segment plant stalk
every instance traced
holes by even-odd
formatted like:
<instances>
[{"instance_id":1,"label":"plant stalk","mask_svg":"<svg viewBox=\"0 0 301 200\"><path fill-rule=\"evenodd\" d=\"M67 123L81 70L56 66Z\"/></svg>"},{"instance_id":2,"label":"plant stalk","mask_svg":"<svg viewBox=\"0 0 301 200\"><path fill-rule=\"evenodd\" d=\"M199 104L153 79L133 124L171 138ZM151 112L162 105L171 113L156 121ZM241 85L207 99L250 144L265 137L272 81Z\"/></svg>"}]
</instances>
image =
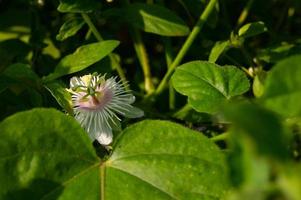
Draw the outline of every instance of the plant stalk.
<instances>
[{"instance_id":1,"label":"plant stalk","mask_svg":"<svg viewBox=\"0 0 301 200\"><path fill-rule=\"evenodd\" d=\"M145 90L148 95L154 91L154 85L152 80L151 69L151 68L149 64L148 53L147 55L146 49L142 40L141 34L140 33L138 29L133 28L132 31L132 35L134 42L134 47L143 71L145 84Z\"/></svg>"},{"instance_id":2,"label":"plant stalk","mask_svg":"<svg viewBox=\"0 0 301 200\"><path fill-rule=\"evenodd\" d=\"M178 66L186 54L192 44L201 30L203 26L214 9L215 6L217 2L217 0L210 0L209 4L206 7L204 11L201 15L198 21L194 27L186 40L184 44L178 53L167 72L161 81L155 92L155 96L161 94L169 80L176 67Z\"/></svg>"},{"instance_id":3,"label":"plant stalk","mask_svg":"<svg viewBox=\"0 0 301 200\"><path fill-rule=\"evenodd\" d=\"M220 141L225 140L228 138L229 134L230 133L225 132L227 133L223 133L218 135L211 138L210 139L211 141L216 142Z\"/></svg>"},{"instance_id":4,"label":"plant stalk","mask_svg":"<svg viewBox=\"0 0 301 200\"><path fill-rule=\"evenodd\" d=\"M249 0L247 3L247 4L244 8L239 17L237 23L237 27L240 27L245 21L254 2L254 0Z\"/></svg>"},{"instance_id":5,"label":"plant stalk","mask_svg":"<svg viewBox=\"0 0 301 200\"><path fill-rule=\"evenodd\" d=\"M171 42L170 38L163 37L163 41L165 49L165 57L168 70L169 69L173 59L173 54L172 49ZM175 91L173 87L171 82L169 82L169 108L170 110L174 110L175 108Z\"/></svg>"}]
</instances>

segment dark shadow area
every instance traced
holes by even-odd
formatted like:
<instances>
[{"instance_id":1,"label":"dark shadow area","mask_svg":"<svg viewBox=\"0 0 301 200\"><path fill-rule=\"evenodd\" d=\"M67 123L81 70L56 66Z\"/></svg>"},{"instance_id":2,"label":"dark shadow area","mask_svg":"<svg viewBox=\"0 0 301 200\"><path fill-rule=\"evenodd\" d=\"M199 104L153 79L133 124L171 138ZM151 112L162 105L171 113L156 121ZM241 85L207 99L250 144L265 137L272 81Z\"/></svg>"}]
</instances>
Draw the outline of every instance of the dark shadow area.
<instances>
[{"instance_id":1,"label":"dark shadow area","mask_svg":"<svg viewBox=\"0 0 301 200\"><path fill-rule=\"evenodd\" d=\"M47 199L55 200L59 197L63 190L63 186L61 184L45 179L36 179L32 181L32 182L28 187L14 190L12 191L7 192L4 196L2 200L37 200L42 199L47 197Z\"/></svg>"}]
</instances>

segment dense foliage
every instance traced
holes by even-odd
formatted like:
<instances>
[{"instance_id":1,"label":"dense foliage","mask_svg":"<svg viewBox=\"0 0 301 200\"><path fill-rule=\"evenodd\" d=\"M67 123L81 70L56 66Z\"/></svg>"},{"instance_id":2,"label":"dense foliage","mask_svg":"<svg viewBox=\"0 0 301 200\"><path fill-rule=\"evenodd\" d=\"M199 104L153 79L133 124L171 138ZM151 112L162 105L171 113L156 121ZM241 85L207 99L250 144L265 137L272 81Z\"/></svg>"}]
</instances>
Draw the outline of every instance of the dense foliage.
<instances>
[{"instance_id":1,"label":"dense foliage","mask_svg":"<svg viewBox=\"0 0 301 200\"><path fill-rule=\"evenodd\" d=\"M301 58L301 4L299 0L179 0L175 1L153 0L106 0L20 0L16 1L0 0L0 199L8 200L31 199L90 200L103 199L224 199L229 200L254 199L301 200Z\"/></svg>"}]
</instances>

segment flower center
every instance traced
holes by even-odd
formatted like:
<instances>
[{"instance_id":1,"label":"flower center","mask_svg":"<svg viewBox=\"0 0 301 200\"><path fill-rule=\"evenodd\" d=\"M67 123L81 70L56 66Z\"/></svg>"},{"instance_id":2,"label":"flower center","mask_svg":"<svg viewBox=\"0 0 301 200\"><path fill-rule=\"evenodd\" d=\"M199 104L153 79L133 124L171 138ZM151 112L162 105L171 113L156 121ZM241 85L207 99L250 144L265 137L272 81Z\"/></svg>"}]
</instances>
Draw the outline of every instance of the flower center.
<instances>
[{"instance_id":1,"label":"flower center","mask_svg":"<svg viewBox=\"0 0 301 200\"><path fill-rule=\"evenodd\" d=\"M113 94L110 90L101 87L97 87L93 92L89 91L87 93L86 92L84 96L80 97L78 105L80 108L88 110L97 110L102 109L111 101Z\"/></svg>"}]
</instances>

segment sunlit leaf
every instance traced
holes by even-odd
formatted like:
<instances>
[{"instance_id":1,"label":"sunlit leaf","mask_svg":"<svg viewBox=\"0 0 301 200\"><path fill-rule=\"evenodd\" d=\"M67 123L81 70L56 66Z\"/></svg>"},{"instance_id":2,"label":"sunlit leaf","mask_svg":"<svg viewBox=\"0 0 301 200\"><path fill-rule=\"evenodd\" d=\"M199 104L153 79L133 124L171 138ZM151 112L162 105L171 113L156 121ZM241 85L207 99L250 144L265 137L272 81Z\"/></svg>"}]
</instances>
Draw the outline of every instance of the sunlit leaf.
<instances>
[{"instance_id":1,"label":"sunlit leaf","mask_svg":"<svg viewBox=\"0 0 301 200\"><path fill-rule=\"evenodd\" d=\"M213 63L202 61L193 61L182 65L177 68L172 78L174 88L180 93L184 95L188 96L188 101L191 106L199 112L214 113L218 110L221 105L230 100L234 97L242 94L246 92L249 88L249 82L245 74L235 66L225 66L221 67Z\"/></svg>"},{"instance_id":2,"label":"sunlit leaf","mask_svg":"<svg viewBox=\"0 0 301 200\"><path fill-rule=\"evenodd\" d=\"M61 60L56 67L53 73L49 74L48 76L43 79L46 81L50 81L65 75L77 72L82 70L97 62L106 56L110 53L119 45L119 41L113 40L108 40L106 41L101 42L85 45L80 47L72 54L68 55L65 57L61 59Z\"/></svg>"},{"instance_id":3,"label":"sunlit leaf","mask_svg":"<svg viewBox=\"0 0 301 200\"><path fill-rule=\"evenodd\" d=\"M267 31L268 30L263 22L260 21L258 22L249 23L245 25L239 29L238 34L239 36L245 38L252 37Z\"/></svg>"}]
</instances>

